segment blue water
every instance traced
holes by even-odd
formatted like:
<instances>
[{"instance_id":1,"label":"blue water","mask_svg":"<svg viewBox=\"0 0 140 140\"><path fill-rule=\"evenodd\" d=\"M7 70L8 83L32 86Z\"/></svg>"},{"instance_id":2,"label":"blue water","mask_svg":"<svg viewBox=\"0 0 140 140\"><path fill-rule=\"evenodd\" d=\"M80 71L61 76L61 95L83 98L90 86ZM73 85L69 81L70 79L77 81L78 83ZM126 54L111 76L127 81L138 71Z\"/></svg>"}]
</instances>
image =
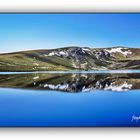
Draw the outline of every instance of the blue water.
<instances>
[{"instance_id":1,"label":"blue water","mask_svg":"<svg viewBox=\"0 0 140 140\"><path fill-rule=\"evenodd\" d=\"M140 126L140 89L139 70L132 71L128 70L124 71L79 71L75 71L59 72L37 72L33 73L27 72L20 73L6 72L1 72L0 75L1 76L0 81L0 126L39 126L84 126L88 127L93 126ZM121 80L123 85L123 82L128 82L128 86L132 84L133 89L129 89L122 91L117 91L105 90L96 85L100 81L100 85L104 85L103 80L108 83L108 77L112 83L116 80L116 85L118 80ZM45 84L56 85L62 84L61 83L70 85L69 92L65 92L61 89L57 90L51 90L45 89ZM78 90L78 87L84 87L83 82L84 80L86 85L91 86L95 85L98 90L93 90L82 92L82 90ZM76 90L72 88L72 84L77 84ZM111 77L108 73L119 73ZM121 77L120 73L127 73ZM65 73L63 74L58 74L58 80L56 73ZM73 79L74 75L77 74L79 75ZM132 83L129 83L130 78L132 78ZM73 75L66 75L71 72ZM107 74L106 78L102 73ZM90 74L88 78L87 76L88 72ZM49 80L48 75L52 77ZM54 73L54 79L53 77L52 73ZM120 76L121 79L117 78ZM63 76L67 78L66 80ZM114 78L114 80L110 79ZM79 74L82 73L82 75Z\"/></svg>"},{"instance_id":2,"label":"blue water","mask_svg":"<svg viewBox=\"0 0 140 140\"><path fill-rule=\"evenodd\" d=\"M28 90L16 89L0 88L0 126L140 126L140 121L132 120L132 115L139 116L140 114L140 91L135 90L122 92L104 91L96 91L87 93L67 93L55 91L38 91Z\"/></svg>"}]
</instances>

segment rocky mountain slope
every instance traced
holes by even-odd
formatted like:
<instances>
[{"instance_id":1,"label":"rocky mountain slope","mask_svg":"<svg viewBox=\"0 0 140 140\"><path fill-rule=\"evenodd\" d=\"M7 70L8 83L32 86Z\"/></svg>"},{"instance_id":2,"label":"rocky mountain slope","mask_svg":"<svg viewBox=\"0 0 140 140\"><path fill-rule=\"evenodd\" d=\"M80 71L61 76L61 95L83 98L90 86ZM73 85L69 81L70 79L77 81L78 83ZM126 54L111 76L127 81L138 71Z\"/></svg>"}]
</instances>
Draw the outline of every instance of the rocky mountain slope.
<instances>
[{"instance_id":1,"label":"rocky mountain slope","mask_svg":"<svg viewBox=\"0 0 140 140\"><path fill-rule=\"evenodd\" d=\"M129 48L118 46L117 47L109 48L102 48L74 47L70 47L54 49L44 50L35 50L18 52L10 53L0 54L0 71L43 71L54 70L52 71L59 70L104 70L125 69L140 69L140 49L138 48Z\"/></svg>"}]
</instances>

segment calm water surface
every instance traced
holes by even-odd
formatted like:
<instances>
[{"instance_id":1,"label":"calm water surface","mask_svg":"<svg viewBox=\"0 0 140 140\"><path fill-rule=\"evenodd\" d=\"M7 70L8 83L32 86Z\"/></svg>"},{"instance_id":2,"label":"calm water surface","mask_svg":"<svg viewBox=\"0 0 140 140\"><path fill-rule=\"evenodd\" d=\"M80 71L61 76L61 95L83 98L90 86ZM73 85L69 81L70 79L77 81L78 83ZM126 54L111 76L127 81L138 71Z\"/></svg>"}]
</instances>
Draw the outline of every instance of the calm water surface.
<instances>
[{"instance_id":1,"label":"calm water surface","mask_svg":"<svg viewBox=\"0 0 140 140\"><path fill-rule=\"evenodd\" d=\"M0 126L140 126L140 122L139 118L140 114L140 71L102 71L94 72L89 72L59 72L61 73L53 72L17 73L0 73Z\"/></svg>"}]
</instances>

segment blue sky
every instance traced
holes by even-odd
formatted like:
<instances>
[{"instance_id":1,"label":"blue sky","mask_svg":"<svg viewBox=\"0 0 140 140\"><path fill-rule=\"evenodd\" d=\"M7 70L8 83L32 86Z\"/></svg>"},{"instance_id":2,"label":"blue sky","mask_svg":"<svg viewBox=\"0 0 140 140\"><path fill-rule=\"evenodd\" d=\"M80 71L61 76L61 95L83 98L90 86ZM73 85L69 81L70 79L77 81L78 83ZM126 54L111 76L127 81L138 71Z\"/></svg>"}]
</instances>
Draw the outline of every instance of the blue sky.
<instances>
[{"instance_id":1,"label":"blue sky","mask_svg":"<svg viewBox=\"0 0 140 140\"><path fill-rule=\"evenodd\" d=\"M140 47L140 14L0 14L0 53L7 52L11 52L25 50L56 48L70 46L93 47L91 48L104 47L122 46L131 47Z\"/></svg>"}]
</instances>

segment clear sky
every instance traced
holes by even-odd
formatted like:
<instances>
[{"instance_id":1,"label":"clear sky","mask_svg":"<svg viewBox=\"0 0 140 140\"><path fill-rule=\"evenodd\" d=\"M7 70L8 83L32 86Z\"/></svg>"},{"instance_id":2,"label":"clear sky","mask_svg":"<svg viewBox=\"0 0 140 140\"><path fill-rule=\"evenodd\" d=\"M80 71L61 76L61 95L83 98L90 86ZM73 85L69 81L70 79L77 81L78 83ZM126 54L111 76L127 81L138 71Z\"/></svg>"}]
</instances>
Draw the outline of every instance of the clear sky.
<instances>
[{"instance_id":1,"label":"clear sky","mask_svg":"<svg viewBox=\"0 0 140 140\"><path fill-rule=\"evenodd\" d=\"M7 52L11 52L25 50L56 48L60 47L73 46L90 47L94 48L101 47L126 46L127 47L140 47L140 14L0 14L0 53Z\"/></svg>"}]
</instances>

